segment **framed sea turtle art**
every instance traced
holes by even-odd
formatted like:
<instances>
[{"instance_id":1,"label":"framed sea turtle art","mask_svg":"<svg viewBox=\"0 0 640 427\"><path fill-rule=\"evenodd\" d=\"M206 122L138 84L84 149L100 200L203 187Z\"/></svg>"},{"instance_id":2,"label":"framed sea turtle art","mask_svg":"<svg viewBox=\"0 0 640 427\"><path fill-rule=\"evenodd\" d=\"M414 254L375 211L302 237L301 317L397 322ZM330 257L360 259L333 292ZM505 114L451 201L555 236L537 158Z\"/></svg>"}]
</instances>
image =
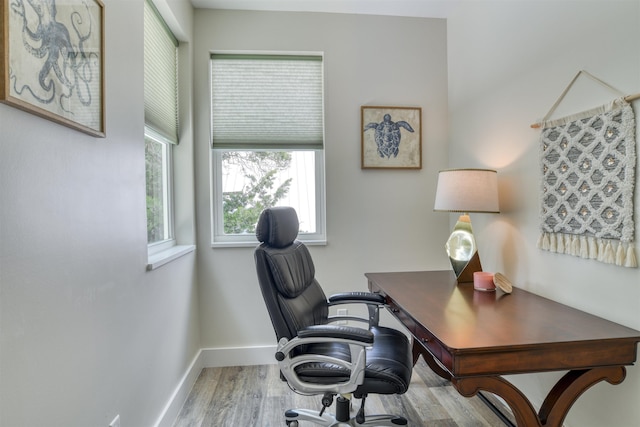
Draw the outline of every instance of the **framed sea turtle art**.
<instances>
[{"instance_id":1,"label":"framed sea turtle art","mask_svg":"<svg viewBox=\"0 0 640 427\"><path fill-rule=\"evenodd\" d=\"M413 107L361 106L361 169L422 169L422 153L421 108Z\"/></svg>"},{"instance_id":2,"label":"framed sea turtle art","mask_svg":"<svg viewBox=\"0 0 640 427\"><path fill-rule=\"evenodd\" d=\"M101 0L0 0L0 102L10 105L41 117L97 137L105 137L104 98L104 6Z\"/></svg>"}]
</instances>

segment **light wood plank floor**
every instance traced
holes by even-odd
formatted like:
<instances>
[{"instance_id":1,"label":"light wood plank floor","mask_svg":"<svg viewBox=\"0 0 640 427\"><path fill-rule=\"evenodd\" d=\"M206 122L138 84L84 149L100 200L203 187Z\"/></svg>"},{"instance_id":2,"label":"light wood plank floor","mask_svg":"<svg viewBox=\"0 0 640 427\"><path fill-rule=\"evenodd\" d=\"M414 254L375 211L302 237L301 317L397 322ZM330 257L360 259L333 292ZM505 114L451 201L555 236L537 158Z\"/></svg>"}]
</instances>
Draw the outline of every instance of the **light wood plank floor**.
<instances>
[{"instance_id":1,"label":"light wood plank floor","mask_svg":"<svg viewBox=\"0 0 640 427\"><path fill-rule=\"evenodd\" d=\"M285 427L284 410L296 408L320 409L321 405L319 396L302 396L295 393L280 379L277 364L239 367L207 368L202 371L173 427ZM468 398L460 396L450 384L432 372L421 358L414 369L411 383L408 392L400 396L369 396L365 406L367 414L392 413L401 415L408 419L411 427L429 426L434 427L496 427L505 425L478 397ZM360 406L360 401L355 398L352 405L354 414ZM309 427L314 424L300 421L300 427ZM335 403L328 411L335 412Z\"/></svg>"}]
</instances>

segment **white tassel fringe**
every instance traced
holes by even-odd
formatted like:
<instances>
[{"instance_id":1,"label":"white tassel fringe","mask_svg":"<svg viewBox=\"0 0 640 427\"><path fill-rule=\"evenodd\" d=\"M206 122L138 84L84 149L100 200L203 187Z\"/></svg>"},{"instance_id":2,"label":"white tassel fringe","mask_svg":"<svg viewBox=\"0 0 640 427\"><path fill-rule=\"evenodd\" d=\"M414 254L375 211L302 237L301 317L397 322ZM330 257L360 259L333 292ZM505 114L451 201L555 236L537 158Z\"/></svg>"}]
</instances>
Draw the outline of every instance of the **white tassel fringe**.
<instances>
[{"instance_id":1,"label":"white tassel fringe","mask_svg":"<svg viewBox=\"0 0 640 427\"><path fill-rule=\"evenodd\" d=\"M604 263L633 268L637 268L638 266L635 249L633 242L624 243L609 239L602 239L591 236L580 236L561 233L554 233L542 232L538 238L537 247L543 250L563 254L567 254L586 259L593 259Z\"/></svg>"}]
</instances>

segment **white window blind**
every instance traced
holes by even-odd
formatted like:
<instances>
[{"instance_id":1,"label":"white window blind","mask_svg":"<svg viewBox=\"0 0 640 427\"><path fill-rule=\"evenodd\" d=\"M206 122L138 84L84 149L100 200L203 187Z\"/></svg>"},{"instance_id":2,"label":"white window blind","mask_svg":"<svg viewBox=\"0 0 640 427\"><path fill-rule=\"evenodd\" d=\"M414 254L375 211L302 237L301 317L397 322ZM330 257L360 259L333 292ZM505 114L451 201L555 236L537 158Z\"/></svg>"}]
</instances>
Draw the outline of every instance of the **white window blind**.
<instances>
[{"instance_id":1,"label":"white window blind","mask_svg":"<svg viewBox=\"0 0 640 427\"><path fill-rule=\"evenodd\" d=\"M171 143L178 144L178 102L177 75L178 71L177 62L177 41L151 2L147 0L145 4L144 21L145 41L144 48L144 74L145 125L149 131Z\"/></svg>"},{"instance_id":2,"label":"white window blind","mask_svg":"<svg viewBox=\"0 0 640 427\"><path fill-rule=\"evenodd\" d=\"M266 148L289 149L323 149L323 79L322 56L256 55L211 54L212 148L231 149L253 149Z\"/></svg>"}]
</instances>

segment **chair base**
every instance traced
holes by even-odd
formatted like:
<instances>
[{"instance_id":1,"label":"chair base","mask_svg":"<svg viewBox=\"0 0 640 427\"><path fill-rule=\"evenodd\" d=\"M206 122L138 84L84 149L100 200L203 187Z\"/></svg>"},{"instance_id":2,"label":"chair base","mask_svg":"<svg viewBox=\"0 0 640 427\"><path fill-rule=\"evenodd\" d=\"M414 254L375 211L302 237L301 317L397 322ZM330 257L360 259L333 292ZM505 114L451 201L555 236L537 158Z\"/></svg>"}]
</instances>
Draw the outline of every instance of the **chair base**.
<instances>
[{"instance_id":1,"label":"chair base","mask_svg":"<svg viewBox=\"0 0 640 427\"><path fill-rule=\"evenodd\" d=\"M394 415L369 415L365 417L365 423L357 423L356 416L346 421L338 421L335 415L328 413L324 413L321 415L316 411L304 409L287 410L285 414L286 425L290 427L298 427L298 421L310 421L320 426L329 427L361 427L365 426L370 427L388 427L405 426L409 424L405 418Z\"/></svg>"}]
</instances>

